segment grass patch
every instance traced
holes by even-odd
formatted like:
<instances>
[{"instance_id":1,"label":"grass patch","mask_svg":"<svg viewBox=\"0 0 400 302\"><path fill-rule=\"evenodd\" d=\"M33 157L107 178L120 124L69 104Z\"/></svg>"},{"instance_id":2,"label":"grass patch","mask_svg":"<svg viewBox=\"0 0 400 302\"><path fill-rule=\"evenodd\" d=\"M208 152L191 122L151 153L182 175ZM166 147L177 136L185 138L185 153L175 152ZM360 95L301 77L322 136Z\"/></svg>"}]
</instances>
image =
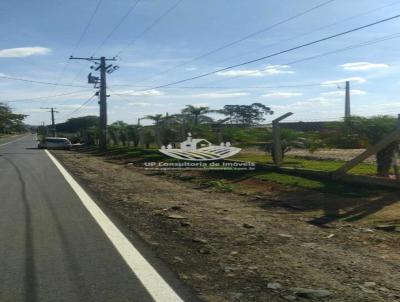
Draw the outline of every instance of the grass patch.
<instances>
[{"instance_id":1,"label":"grass patch","mask_svg":"<svg viewBox=\"0 0 400 302\"><path fill-rule=\"evenodd\" d=\"M284 160L283 167L299 168L306 169L331 172L339 168L346 163L344 161L328 160L316 160L304 159L292 156L287 156ZM254 155L243 153L244 154L239 154L229 159L233 160L248 161L263 164L273 164L271 156L266 154L264 155L260 154ZM376 175L376 165L368 163L361 163L348 172L352 174L365 175Z\"/></svg>"},{"instance_id":2,"label":"grass patch","mask_svg":"<svg viewBox=\"0 0 400 302\"><path fill-rule=\"evenodd\" d=\"M280 184L309 190L313 190L345 196L352 197L365 197L389 191L388 190L375 187L357 186L328 180L318 179L313 177L292 175L288 174L271 171L267 171L264 169L257 169L257 171L212 170L208 171L204 171L206 177L213 180L206 182L220 191L230 192L236 190L236 185L230 182L239 183L243 180L252 178L267 181L275 182ZM114 154L125 154L132 158L137 158L141 161L155 161L178 162L181 160L169 158L162 154L157 149L147 149L119 146L109 146L107 155ZM284 166L287 167L308 169L320 171L333 171L343 165L344 161L322 160L316 160L302 159L291 156L285 158ZM257 154L255 155L243 153L235 156L229 159L236 160L247 161L265 164L273 164L272 159L270 155ZM360 164L352 170L352 173L364 175L374 175L376 168L374 164Z\"/></svg>"},{"instance_id":3,"label":"grass patch","mask_svg":"<svg viewBox=\"0 0 400 302\"><path fill-rule=\"evenodd\" d=\"M219 191L226 192L231 192L233 191L235 187L234 185L227 182L223 179L219 179L221 180L217 180L208 182L207 183L215 188Z\"/></svg>"},{"instance_id":4,"label":"grass patch","mask_svg":"<svg viewBox=\"0 0 400 302\"><path fill-rule=\"evenodd\" d=\"M364 186L364 187L347 184L326 180L322 180L309 177L299 176L290 175L276 172L266 172L262 174L254 177L257 179L268 181L272 181L280 184L285 185L302 188L304 189L313 190L345 196L352 197L366 197L375 194L384 192L384 190L379 188L369 187Z\"/></svg>"}]
</instances>

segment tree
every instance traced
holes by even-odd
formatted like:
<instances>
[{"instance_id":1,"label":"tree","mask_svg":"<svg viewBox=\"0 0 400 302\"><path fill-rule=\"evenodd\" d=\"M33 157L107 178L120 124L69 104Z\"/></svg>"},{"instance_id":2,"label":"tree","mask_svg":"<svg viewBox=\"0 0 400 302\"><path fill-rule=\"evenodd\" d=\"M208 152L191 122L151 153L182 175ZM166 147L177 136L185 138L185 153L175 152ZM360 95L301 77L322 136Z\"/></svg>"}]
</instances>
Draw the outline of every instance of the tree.
<instances>
[{"instance_id":1,"label":"tree","mask_svg":"<svg viewBox=\"0 0 400 302\"><path fill-rule=\"evenodd\" d=\"M151 120L155 123L153 124L157 126L160 124L164 117L163 114L156 114L154 115L146 115L146 116L142 118L142 120L144 119Z\"/></svg>"},{"instance_id":2,"label":"tree","mask_svg":"<svg viewBox=\"0 0 400 302\"><path fill-rule=\"evenodd\" d=\"M196 127L199 123L212 122L212 118L205 116L205 114L211 112L209 108L209 107L204 106L200 106L186 105L186 108L183 109L181 113L185 116L185 115L192 118L193 124Z\"/></svg>"},{"instance_id":3,"label":"tree","mask_svg":"<svg viewBox=\"0 0 400 302\"><path fill-rule=\"evenodd\" d=\"M226 105L220 110L216 110L215 112L228 116L231 123L247 125L252 125L257 124L265 120L264 115L268 114L272 115L273 113L270 108L260 103L254 103L250 105Z\"/></svg>"},{"instance_id":4,"label":"tree","mask_svg":"<svg viewBox=\"0 0 400 302\"><path fill-rule=\"evenodd\" d=\"M308 134L304 144L308 145L308 149L315 150L322 147L346 149L366 148L371 145L375 145L396 128L397 119L390 116L378 116L368 117L353 116L345 118L343 122L327 123L324 130L318 133ZM394 155L398 148L396 142L379 151L376 155L377 171L377 175L387 177L391 168Z\"/></svg>"},{"instance_id":5,"label":"tree","mask_svg":"<svg viewBox=\"0 0 400 302\"><path fill-rule=\"evenodd\" d=\"M0 131L4 133L5 132L21 132L25 130L25 126L23 124L23 120L25 119L26 115L13 113L9 106L4 104L0 103Z\"/></svg>"},{"instance_id":6,"label":"tree","mask_svg":"<svg viewBox=\"0 0 400 302\"><path fill-rule=\"evenodd\" d=\"M149 149L151 142L152 144L155 140L154 134L150 129L146 128L144 128L141 134L142 136L142 141L145 146L145 148Z\"/></svg>"},{"instance_id":7,"label":"tree","mask_svg":"<svg viewBox=\"0 0 400 302\"><path fill-rule=\"evenodd\" d=\"M128 124L122 121L117 121L108 126L108 131L112 140L114 144L118 144L120 141L124 147L127 143L128 138L127 134Z\"/></svg>"},{"instance_id":8,"label":"tree","mask_svg":"<svg viewBox=\"0 0 400 302\"><path fill-rule=\"evenodd\" d=\"M99 117L97 116L82 116L84 117L71 118L66 121L67 122L56 124L56 128L58 132L70 133L81 132L88 129L92 127L98 127L99 123Z\"/></svg>"},{"instance_id":9,"label":"tree","mask_svg":"<svg viewBox=\"0 0 400 302\"><path fill-rule=\"evenodd\" d=\"M133 146L136 147L138 147L140 140L140 135L142 128L142 126L136 125L128 125L126 130L127 138L129 142L133 142Z\"/></svg>"},{"instance_id":10,"label":"tree","mask_svg":"<svg viewBox=\"0 0 400 302\"><path fill-rule=\"evenodd\" d=\"M148 115L141 119L145 119L152 120L154 124L155 128L155 139L158 146L160 147L162 143L161 144L160 129L161 124L165 119L166 118L162 115L164 114L158 114L154 115Z\"/></svg>"},{"instance_id":11,"label":"tree","mask_svg":"<svg viewBox=\"0 0 400 302\"><path fill-rule=\"evenodd\" d=\"M355 135L359 137L359 139L367 141L369 145L374 145L384 138L386 135L395 130L396 126L396 119L389 116L376 116L369 118L354 116L346 119L343 125L344 129L348 135ZM379 176L388 177L391 167L394 155L398 148L398 144L396 141L380 151L376 154L377 166L377 175Z\"/></svg>"}]
</instances>

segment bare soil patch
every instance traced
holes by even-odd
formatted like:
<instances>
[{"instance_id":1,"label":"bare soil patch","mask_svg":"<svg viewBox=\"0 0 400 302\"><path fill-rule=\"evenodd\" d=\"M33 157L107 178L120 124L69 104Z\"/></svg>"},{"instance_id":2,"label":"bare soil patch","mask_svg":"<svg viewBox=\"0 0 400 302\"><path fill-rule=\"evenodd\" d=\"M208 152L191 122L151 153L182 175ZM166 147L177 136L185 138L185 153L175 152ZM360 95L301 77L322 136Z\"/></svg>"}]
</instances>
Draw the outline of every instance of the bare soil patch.
<instances>
[{"instance_id":1,"label":"bare soil patch","mask_svg":"<svg viewBox=\"0 0 400 302\"><path fill-rule=\"evenodd\" d=\"M367 198L347 198L310 191L295 189L251 178L230 181L237 189L232 192L223 192L215 187L205 185L205 174L196 172L172 173L149 172L140 167L122 161L73 152L55 151L55 155L73 175L85 183L89 191L96 192L104 205L111 209L128 229L140 235L163 261L167 263L185 283L192 287L203 301L306 301L312 299L319 301L400 301L400 233L377 230L374 226L378 223L399 223L400 206L398 193L390 193ZM339 219L346 216L347 220Z\"/></svg>"}]
</instances>

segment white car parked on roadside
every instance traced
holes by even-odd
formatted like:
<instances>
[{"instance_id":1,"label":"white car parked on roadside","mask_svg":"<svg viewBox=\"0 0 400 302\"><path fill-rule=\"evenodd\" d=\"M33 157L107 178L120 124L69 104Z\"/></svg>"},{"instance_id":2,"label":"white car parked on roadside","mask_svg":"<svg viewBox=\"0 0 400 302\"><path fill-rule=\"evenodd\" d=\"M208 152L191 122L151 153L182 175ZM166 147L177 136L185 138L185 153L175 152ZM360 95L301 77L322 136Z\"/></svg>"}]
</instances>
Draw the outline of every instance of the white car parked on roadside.
<instances>
[{"instance_id":1,"label":"white car parked on roadside","mask_svg":"<svg viewBox=\"0 0 400 302\"><path fill-rule=\"evenodd\" d=\"M46 137L44 140L39 142L38 147L38 148L51 149L66 149L70 150L72 146L72 145L69 139L65 138L53 137Z\"/></svg>"}]
</instances>

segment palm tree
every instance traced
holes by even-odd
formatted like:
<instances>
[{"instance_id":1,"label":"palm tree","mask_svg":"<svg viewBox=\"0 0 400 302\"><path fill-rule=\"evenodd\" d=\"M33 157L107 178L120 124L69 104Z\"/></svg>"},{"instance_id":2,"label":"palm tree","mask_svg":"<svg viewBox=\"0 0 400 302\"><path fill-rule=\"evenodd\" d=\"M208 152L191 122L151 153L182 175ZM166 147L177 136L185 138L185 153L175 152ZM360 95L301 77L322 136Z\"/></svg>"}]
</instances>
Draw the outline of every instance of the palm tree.
<instances>
[{"instance_id":1,"label":"palm tree","mask_svg":"<svg viewBox=\"0 0 400 302\"><path fill-rule=\"evenodd\" d=\"M145 117L141 118L141 120L146 119L151 120L153 121L155 126L158 126L160 124L164 117L163 114L156 114L154 115L146 115Z\"/></svg>"},{"instance_id":2,"label":"palm tree","mask_svg":"<svg viewBox=\"0 0 400 302\"><path fill-rule=\"evenodd\" d=\"M210 112L210 111L209 107L205 106L199 106L187 105L185 106L187 107L182 110L182 114L188 115L192 117L194 126L197 126L199 123L209 121L211 118L205 116L205 114Z\"/></svg>"},{"instance_id":3,"label":"palm tree","mask_svg":"<svg viewBox=\"0 0 400 302\"><path fill-rule=\"evenodd\" d=\"M153 115L148 115L142 118L141 119L141 120L145 119L152 120L154 124L155 128L155 136L156 142L159 147L161 146L160 130L160 126L165 119L164 115L162 114L157 114Z\"/></svg>"},{"instance_id":4,"label":"palm tree","mask_svg":"<svg viewBox=\"0 0 400 302\"><path fill-rule=\"evenodd\" d=\"M191 117L186 114L175 114L171 116L172 120L177 126L179 133L181 139L185 139L187 134L187 133L191 131L190 127Z\"/></svg>"},{"instance_id":5,"label":"palm tree","mask_svg":"<svg viewBox=\"0 0 400 302\"><path fill-rule=\"evenodd\" d=\"M127 142L127 130L128 124L122 121L117 121L113 123L108 127L108 131L113 142L115 146L116 145L120 142L125 146Z\"/></svg>"}]
</instances>

